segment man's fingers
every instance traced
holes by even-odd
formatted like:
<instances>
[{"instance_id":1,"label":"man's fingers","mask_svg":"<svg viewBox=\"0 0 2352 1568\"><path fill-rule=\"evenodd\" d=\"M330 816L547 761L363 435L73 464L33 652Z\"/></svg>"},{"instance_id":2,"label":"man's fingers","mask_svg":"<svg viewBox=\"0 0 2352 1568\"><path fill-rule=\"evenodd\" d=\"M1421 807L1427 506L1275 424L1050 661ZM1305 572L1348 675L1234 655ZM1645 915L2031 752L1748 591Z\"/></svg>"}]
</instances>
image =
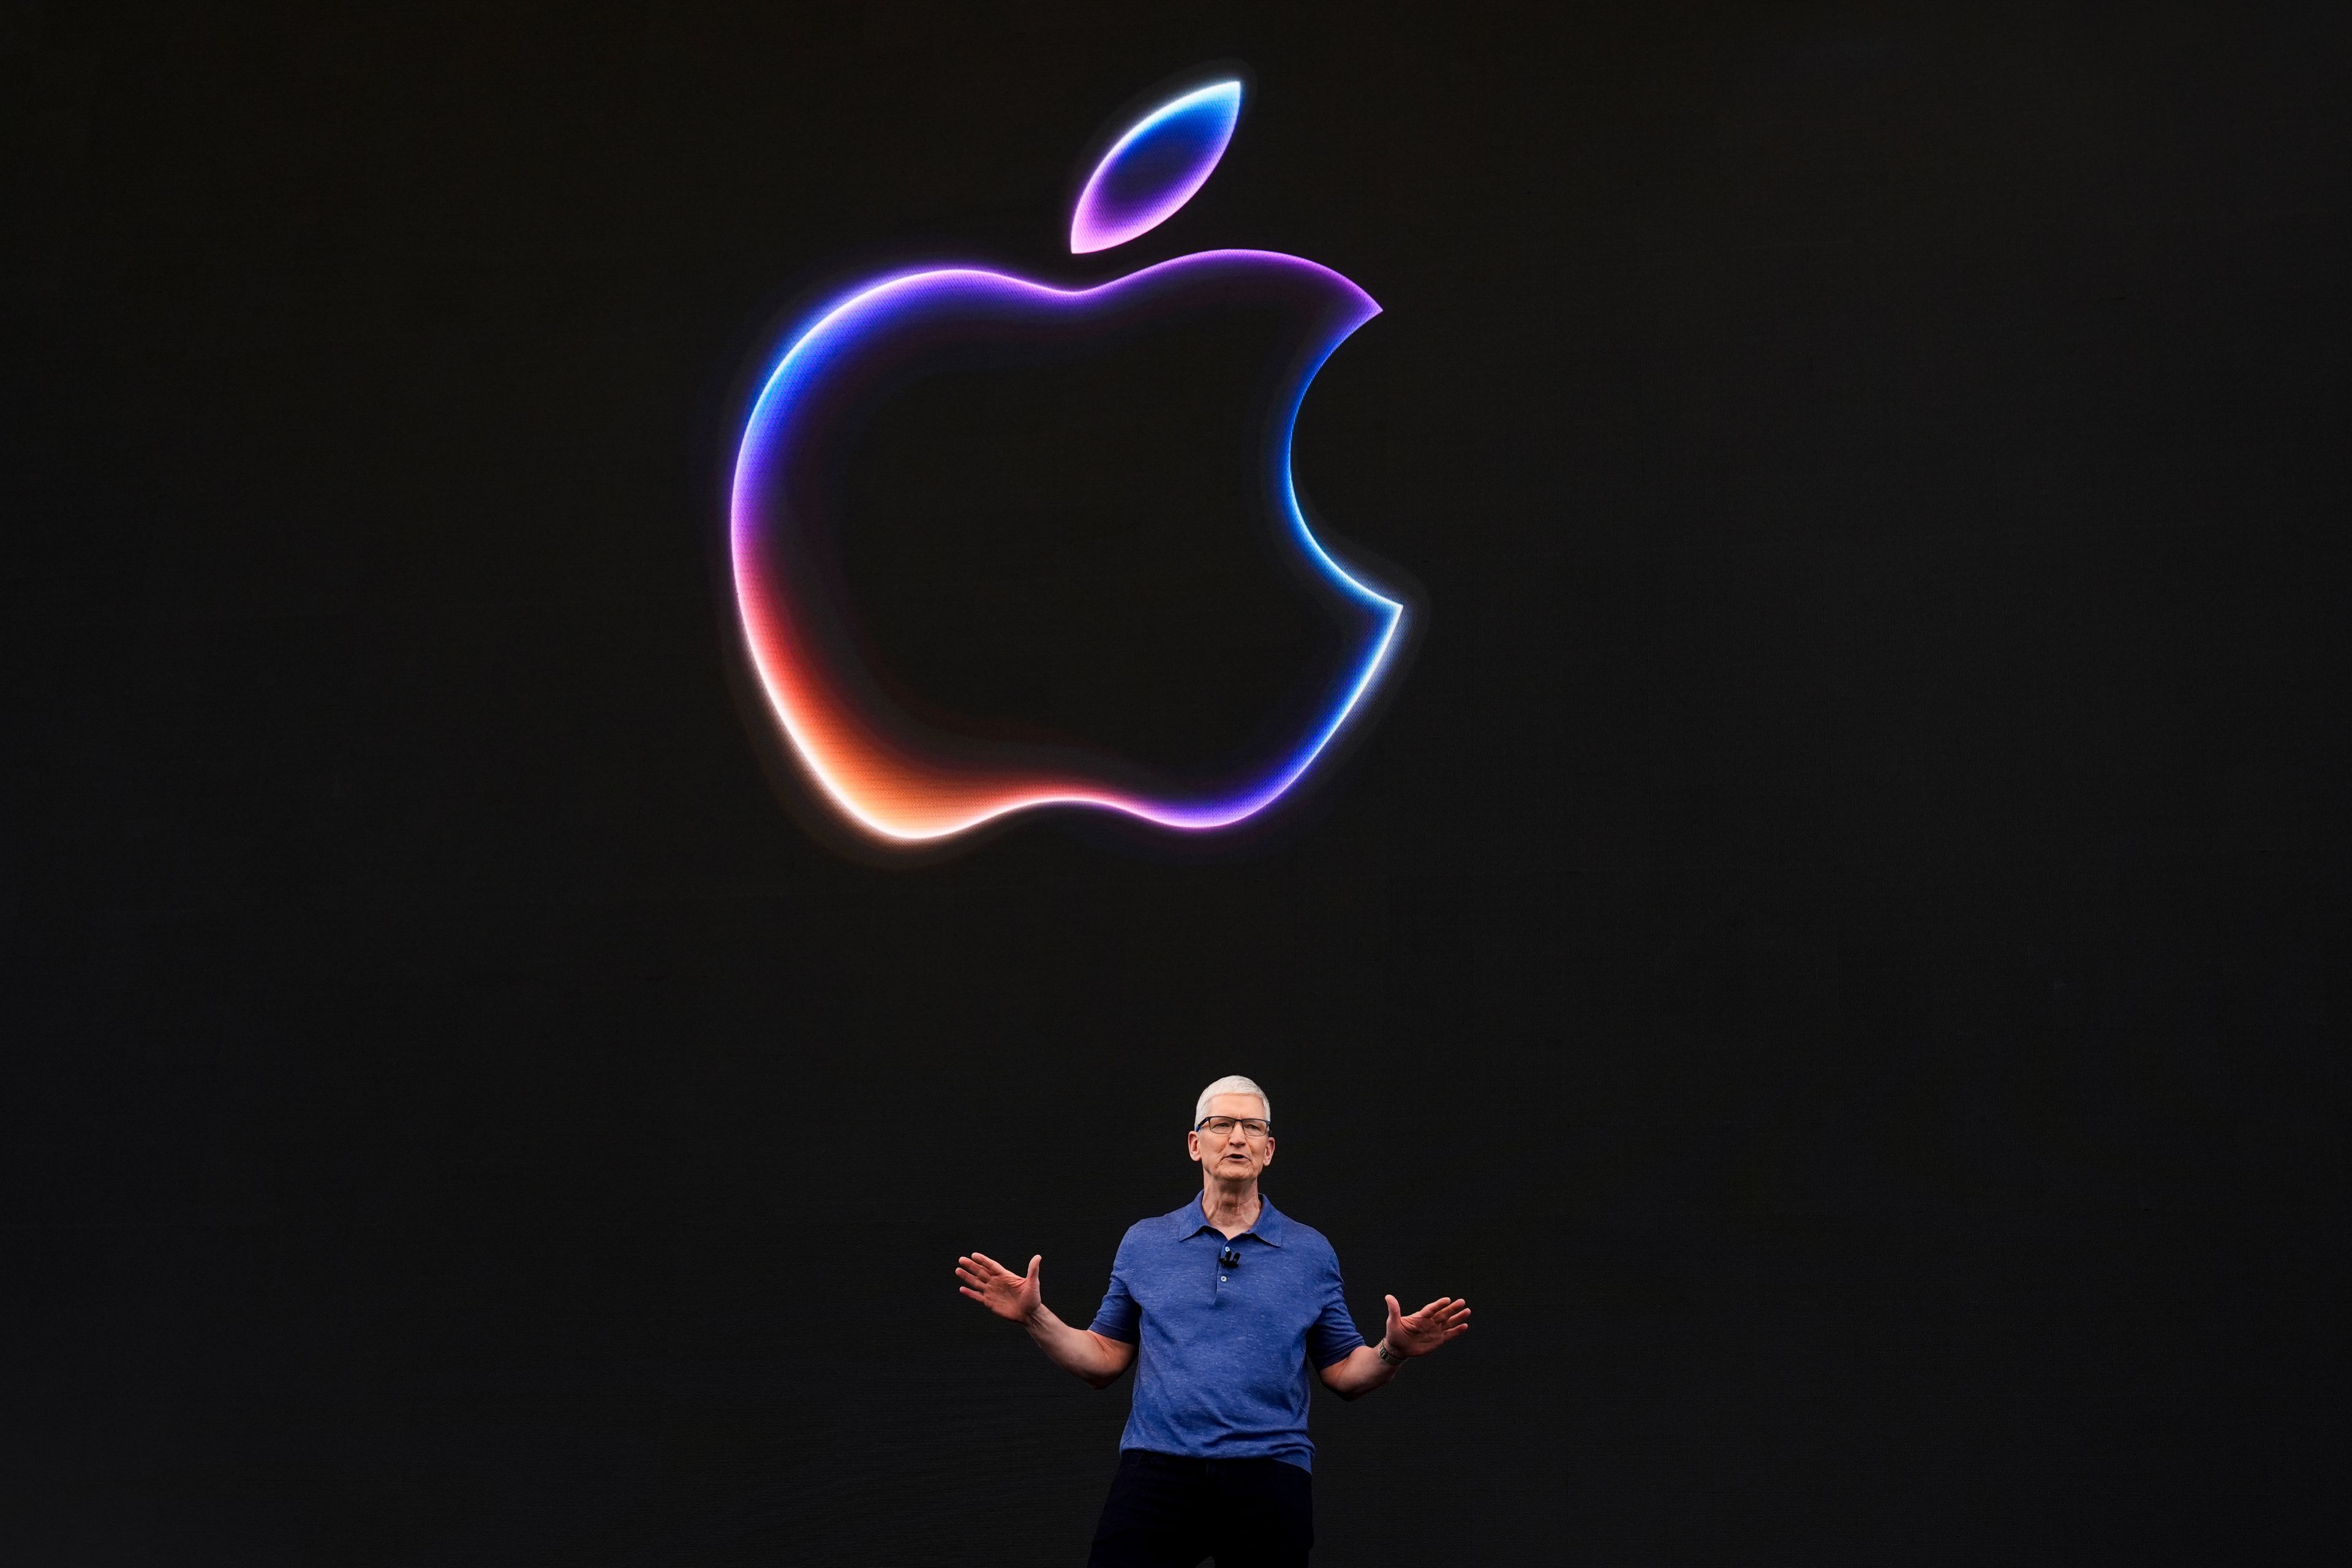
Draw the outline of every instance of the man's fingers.
<instances>
[{"instance_id":1,"label":"man's fingers","mask_svg":"<svg viewBox=\"0 0 2352 1568\"><path fill-rule=\"evenodd\" d=\"M1409 1316L1403 1314L1395 1296L1383 1297L1389 1310L1391 1325L1402 1337L1420 1345L1433 1346L1451 1341L1468 1330L1471 1310L1465 1299L1440 1297Z\"/></svg>"},{"instance_id":2,"label":"man's fingers","mask_svg":"<svg viewBox=\"0 0 2352 1568\"><path fill-rule=\"evenodd\" d=\"M1012 1272L985 1254L976 1252L971 1256L973 1261L988 1269L1008 1274Z\"/></svg>"},{"instance_id":3,"label":"man's fingers","mask_svg":"<svg viewBox=\"0 0 2352 1568\"><path fill-rule=\"evenodd\" d=\"M1463 1299L1445 1297L1432 1301L1401 1323L1402 1333L1416 1342L1433 1346L1445 1342L1466 1329L1470 1308Z\"/></svg>"}]
</instances>

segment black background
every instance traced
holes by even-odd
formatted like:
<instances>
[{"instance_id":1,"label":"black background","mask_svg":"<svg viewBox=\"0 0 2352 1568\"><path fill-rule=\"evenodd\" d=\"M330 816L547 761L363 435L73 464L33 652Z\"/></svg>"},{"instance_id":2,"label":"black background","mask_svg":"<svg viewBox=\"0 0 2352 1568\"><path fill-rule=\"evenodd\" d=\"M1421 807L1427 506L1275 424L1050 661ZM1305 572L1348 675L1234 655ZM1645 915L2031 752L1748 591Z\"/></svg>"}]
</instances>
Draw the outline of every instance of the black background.
<instances>
[{"instance_id":1,"label":"black background","mask_svg":"<svg viewBox=\"0 0 2352 1568\"><path fill-rule=\"evenodd\" d=\"M1468 1296L1477 1331L1370 1401L1317 1408L1321 1563L2284 1563L2339 1534L2344 1289L2344 582L2345 52L2322 7L1609 5L1541 13L883 5L26 5L0 7L6 822L0 1553L33 1564L1041 1563L1079 1561L1124 1415L952 1293L954 1253L1045 1254L1048 1302L1090 1312L1120 1228L1188 1190L1179 1134L1201 1083L1242 1069L1272 1089L1286 1138L1269 1192L1336 1240L1368 1327L1383 1293ZM1133 93L1217 57L1246 61L1256 89L1216 178L1135 258L1235 243L1293 251L1344 270L1387 307L1326 369L1299 427L1299 477L1337 532L1410 572L1428 609L1418 656L1360 747L1267 830L1199 856L1081 824L1034 821L940 864L892 872L835 854L778 802L730 692L729 615L710 559L736 401L795 302L887 258L937 257L1094 278L1059 252L1076 160Z\"/></svg>"}]
</instances>

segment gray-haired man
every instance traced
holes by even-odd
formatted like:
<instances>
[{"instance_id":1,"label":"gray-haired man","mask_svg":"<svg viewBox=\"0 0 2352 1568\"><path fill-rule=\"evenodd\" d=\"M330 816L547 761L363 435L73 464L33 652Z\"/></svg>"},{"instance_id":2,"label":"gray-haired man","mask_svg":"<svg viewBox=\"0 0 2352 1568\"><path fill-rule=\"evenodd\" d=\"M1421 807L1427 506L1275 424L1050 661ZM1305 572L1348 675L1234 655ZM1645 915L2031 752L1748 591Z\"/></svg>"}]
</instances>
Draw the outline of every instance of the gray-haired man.
<instances>
[{"instance_id":1,"label":"gray-haired man","mask_svg":"<svg viewBox=\"0 0 2352 1568\"><path fill-rule=\"evenodd\" d=\"M1336 1253L1320 1233L1278 1212L1259 1193L1259 1177L1275 1157L1270 1100L1250 1079L1229 1076L1200 1095L1187 1152L1202 1167L1202 1192L1173 1211L1130 1226L1118 1249L1109 1287L1090 1329L1076 1330L1043 1306L1039 1256L1019 1275L977 1252L957 1260L961 1292L1024 1328L1053 1362L1100 1388L1140 1363L1119 1466L1095 1538L1088 1568L1192 1568L1212 1553L1220 1568L1303 1566L1312 1543L1308 1376L1349 1400L1388 1384L1406 1359L1426 1354L1468 1330L1467 1302L1443 1297L1408 1317L1391 1295L1382 1342L1368 1347L1347 1312Z\"/></svg>"}]
</instances>

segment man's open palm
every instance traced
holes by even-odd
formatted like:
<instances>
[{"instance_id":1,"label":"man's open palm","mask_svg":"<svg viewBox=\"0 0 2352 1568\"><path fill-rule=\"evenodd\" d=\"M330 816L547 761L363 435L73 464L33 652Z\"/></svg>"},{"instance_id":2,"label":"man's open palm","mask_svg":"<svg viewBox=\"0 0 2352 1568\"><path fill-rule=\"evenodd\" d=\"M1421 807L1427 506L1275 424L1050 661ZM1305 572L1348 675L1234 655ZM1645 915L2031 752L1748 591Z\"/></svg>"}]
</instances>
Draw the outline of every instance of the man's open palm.
<instances>
[{"instance_id":1,"label":"man's open palm","mask_svg":"<svg viewBox=\"0 0 2352 1568\"><path fill-rule=\"evenodd\" d=\"M1408 1356L1423 1355L1468 1331L1470 1311L1465 1300L1441 1297L1408 1317L1402 1314L1396 1297L1387 1296L1388 1318L1385 1338L1392 1350Z\"/></svg>"},{"instance_id":2,"label":"man's open palm","mask_svg":"<svg viewBox=\"0 0 2352 1568\"><path fill-rule=\"evenodd\" d=\"M1032 1257L1025 1275L1015 1274L985 1255L977 1253L958 1258L959 1292L981 1303L997 1316L1014 1321L1024 1321L1035 1312L1041 1301L1041 1256Z\"/></svg>"}]
</instances>

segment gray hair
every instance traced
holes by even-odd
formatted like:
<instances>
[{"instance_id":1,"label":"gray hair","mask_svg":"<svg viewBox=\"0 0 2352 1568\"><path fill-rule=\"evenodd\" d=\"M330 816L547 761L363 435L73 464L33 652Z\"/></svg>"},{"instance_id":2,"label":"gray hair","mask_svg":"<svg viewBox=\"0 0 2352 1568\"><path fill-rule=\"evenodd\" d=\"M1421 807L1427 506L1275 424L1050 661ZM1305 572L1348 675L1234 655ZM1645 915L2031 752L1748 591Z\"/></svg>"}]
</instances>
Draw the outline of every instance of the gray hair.
<instances>
[{"instance_id":1,"label":"gray hair","mask_svg":"<svg viewBox=\"0 0 2352 1568\"><path fill-rule=\"evenodd\" d=\"M1264 1107L1265 1120L1271 1123L1272 1120L1270 1100L1264 1089L1250 1078L1230 1074L1214 1081L1202 1090L1196 1102L1195 1114L1195 1126L1207 1118L1209 1101L1219 1095L1244 1094L1257 1097Z\"/></svg>"}]
</instances>

